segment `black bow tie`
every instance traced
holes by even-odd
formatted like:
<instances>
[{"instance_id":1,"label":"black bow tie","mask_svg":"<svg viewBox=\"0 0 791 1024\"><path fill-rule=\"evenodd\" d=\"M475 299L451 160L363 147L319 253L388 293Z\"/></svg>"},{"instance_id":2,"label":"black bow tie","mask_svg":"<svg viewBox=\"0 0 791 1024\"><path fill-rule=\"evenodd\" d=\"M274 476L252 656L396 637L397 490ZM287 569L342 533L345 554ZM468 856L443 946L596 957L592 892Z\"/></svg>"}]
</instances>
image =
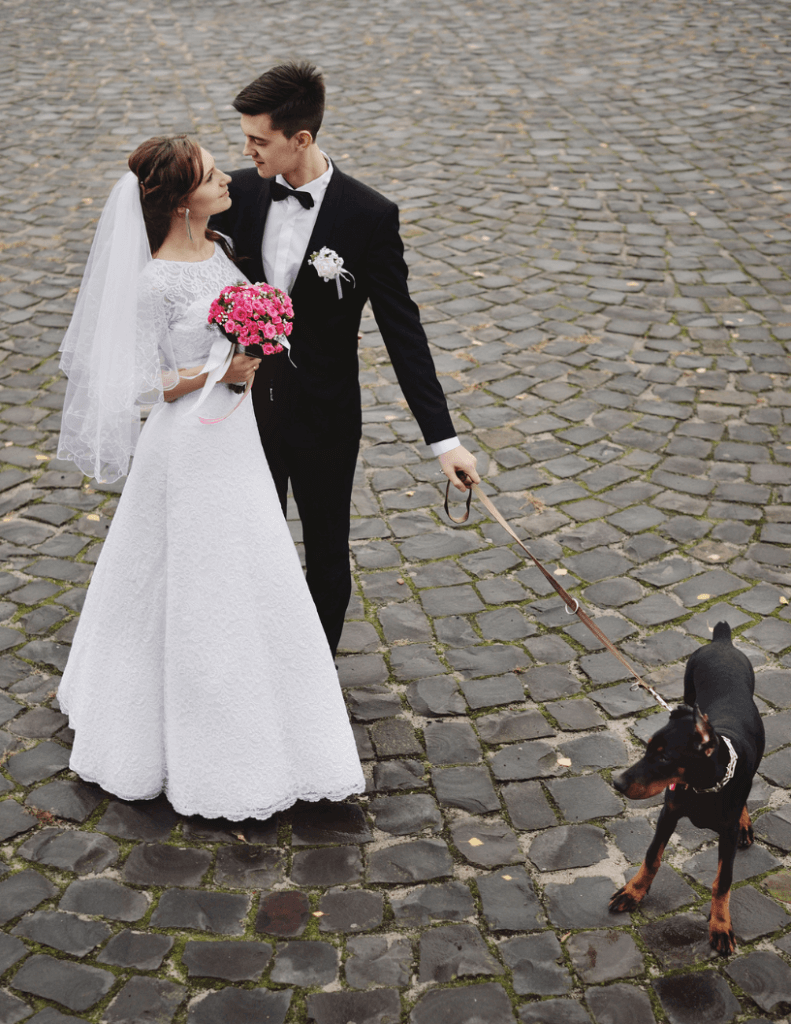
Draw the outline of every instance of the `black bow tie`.
<instances>
[{"instance_id":1,"label":"black bow tie","mask_svg":"<svg viewBox=\"0 0 791 1024\"><path fill-rule=\"evenodd\" d=\"M314 200L312 196L309 192L296 190L273 181L271 185L271 196L273 201L279 201L293 197L297 199L304 209L311 209L314 205Z\"/></svg>"}]
</instances>

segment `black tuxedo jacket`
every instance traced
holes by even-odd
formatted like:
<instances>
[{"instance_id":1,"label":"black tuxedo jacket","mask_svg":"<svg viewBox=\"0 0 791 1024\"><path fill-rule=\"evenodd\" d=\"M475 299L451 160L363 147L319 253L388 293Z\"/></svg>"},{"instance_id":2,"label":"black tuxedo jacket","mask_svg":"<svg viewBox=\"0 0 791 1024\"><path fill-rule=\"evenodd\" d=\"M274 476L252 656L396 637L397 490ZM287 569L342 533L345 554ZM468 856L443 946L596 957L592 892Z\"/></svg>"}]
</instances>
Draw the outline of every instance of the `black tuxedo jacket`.
<instances>
[{"instance_id":1,"label":"black tuxedo jacket","mask_svg":"<svg viewBox=\"0 0 791 1024\"><path fill-rule=\"evenodd\" d=\"M297 447L321 447L360 439L362 422L357 337L364 304L369 300L400 385L428 444L456 435L414 301L409 297L397 205L335 167L322 201L316 223L291 293L294 309L294 326L290 338L293 367L284 354L265 358L252 391L259 419L269 415L269 391L272 387L274 416L279 430ZM233 172L229 188L233 206L211 219L210 226L232 237L240 269L253 282L265 281L262 257L262 239L270 202L270 179L262 179L254 167ZM338 253L355 282L342 281L343 298L339 299L335 280L324 282L308 261L309 255L325 246Z\"/></svg>"}]
</instances>

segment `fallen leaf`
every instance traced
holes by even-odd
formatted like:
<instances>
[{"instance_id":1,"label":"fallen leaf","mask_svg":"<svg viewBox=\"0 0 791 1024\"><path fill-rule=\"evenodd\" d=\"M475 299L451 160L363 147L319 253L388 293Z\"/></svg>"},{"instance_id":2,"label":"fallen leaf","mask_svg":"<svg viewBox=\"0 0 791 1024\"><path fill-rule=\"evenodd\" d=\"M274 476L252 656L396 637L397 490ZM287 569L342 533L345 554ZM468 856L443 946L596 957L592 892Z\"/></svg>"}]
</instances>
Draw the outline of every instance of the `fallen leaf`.
<instances>
[{"instance_id":1,"label":"fallen leaf","mask_svg":"<svg viewBox=\"0 0 791 1024\"><path fill-rule=\"evenodd\" d=\"M312 912L312 916L319 918L323 916L325 916L324 912L318 911L314 912Z\"/></svg>"},{"instance_id":2,"label":"fallen leaf","mask_svg":"<svg viewBox=\"0 0 791 1024\"><path fill-rule=\"evenodd\" d=\"M483 841L473 836L468 842L469 845L476 847L483 845Z\"/></svg>"},{"instance_id":3,"label":"fallen leaf","mask_svg":"<svg viewBox=\"0 0 791 1024\"><path fill-rule=\"evenodd\" d=\"M558 568L554 571L554 575L559 576L563 576L567 574L568 574L568 570L564 568Z\"/></svg>"},{"instance_id":4,"label":"fallen leaf","mask_svg":"<svg viewBox=\"0 0 791 1024\"><path fill-rule=\"evenodd\" d=\"M408 497L414 496L415 492L413 491L407 491L406 494L406 496L410 496Z\"/></svg>"},{"instance_id":5,"label":"fallen leaf","mask_svg":"<svg viewBox=\"0 0 791 1024\"><path fill-rule=\"evenodd\" d=\"M512 880L512 876L508 875L502 875L501 877L505 880L509 881Z\"/></svg>"},{"instance_id":6,"label":"fallen leaf","mask_svg":"<svg viewBox=\"0 0 791 1024\"><path fill-rule=\"evenodd\" d=\"M45 454L36 454L35 458L40 461L46 461L50 459L50 456ZM12 442L8 442L9 444Z\"/></svg>"},{"instance_id":7,"label":"fallen leaf","mask_svg":"<svg viewBox=\"0 0 791 1024\"><path fill-rule=\"evenodd\" d=\"M788 599L784 596L780 596L779 600L781 604L789 604Z\"/></svg>"},{"instance_id":8,"label":"fallen leaf","mask_svg":"<svg viewBox=\"0 0 791 1024\"><path fill-rule=\"evenodd\" d=\"M244 843L248 842L247 841L245 837L241 832L236 832L238 833L232 833L232 835L240 841Z\"/></svg>"},{"instance_id":9,"label":"fallen leaf","mask_svg":"<svg viewBox=\"0 0 791 1024\"><path fill-rule=\"evenodd\" d=\"M562 936L560 942L564 942L569 938L572 933L571 932L567 932Z\"/></svg>"},{"instance_id":10,"label":"fallen leaf","mask_svg":"<svg viewBox=\"0 0 791 1024\"><path fill-rule=\"evenodd\" d=\"M557 760L557 764L563 766L568 767L572 765L572 762L570 758L558 756Z\"/></svg>"},{"instance_id":11,"label":"fallen leaf","mask_svg":"<svg viewBox=\"0 0 791 1024\"><path fill-rule=\"evenodd\" d=\"M397 582L398 585L404 585L405 583L404 579L402 578L398 578L396 582Z\"/></svg>"},{"instance_id":12,"label":"fallen leaf","mask_svg":"<svg viewBox=\"0 0 791 1024\"><path fill-rule=\"evenodd\" d=\"M697 595L697 600L705 600L710 599L711 595L707 593L702 593Z\"/></svg>"},{"instance_id":13,"label":"fallen leaf","mask_svg":"<svg viewBox=\"0 0 791 1024\"><path fill-rule=\"evenodd\" d=\"M92 513L87 515L86 519L93 521L99 521L101 517L97 514Z\"/></svg>"}]
</instances>

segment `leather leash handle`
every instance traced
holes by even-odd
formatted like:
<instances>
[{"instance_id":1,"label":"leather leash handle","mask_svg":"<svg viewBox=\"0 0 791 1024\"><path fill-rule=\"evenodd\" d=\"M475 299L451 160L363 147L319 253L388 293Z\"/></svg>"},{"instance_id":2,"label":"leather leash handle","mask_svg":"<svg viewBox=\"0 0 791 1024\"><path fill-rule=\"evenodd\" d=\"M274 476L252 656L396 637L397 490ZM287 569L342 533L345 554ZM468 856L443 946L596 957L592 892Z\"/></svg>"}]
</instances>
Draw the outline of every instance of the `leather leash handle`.
<instances>
[{"instance_id":1,"label":"leather leash handle","mask_svg":"<svg viewBox=\"0 0 791 1024\"><path fill-rule=\"evenodd\" d=\"M456 518L451 515L449 509L449 496L451 481L447 481L444 509L450 520L458 524L466 522L469 516L472 494L474 493L491 515L519 545L563 600L567 607L567 612L575 614L612 655L626 668L639 684L649 692L660 705L670 711L669 705L643 680L602 631L582 608L578 599L571 597L556 579L528 549L482 490L479 484L473 483L464 471L457 470L457 477L468 486L465 514L460 518Z\"/></svg>"},{"instance_id":2,"label":"leather leash handle","mask_svg":"<svg viewBox=\"0 0 791 1024\"><path fill-rule=\"evenodd\" d=\"M457 475L460 480L468 486L466 498L466 506L464 514L461 518L456 518L452 516L449 510L449 489L452 484L449 478L447 482L444 506L445 513L452 522L459 524L465 523L469 517L473 490L477 485L474 484L463 470L457 470Z\"/></svg>"}]
</instances>

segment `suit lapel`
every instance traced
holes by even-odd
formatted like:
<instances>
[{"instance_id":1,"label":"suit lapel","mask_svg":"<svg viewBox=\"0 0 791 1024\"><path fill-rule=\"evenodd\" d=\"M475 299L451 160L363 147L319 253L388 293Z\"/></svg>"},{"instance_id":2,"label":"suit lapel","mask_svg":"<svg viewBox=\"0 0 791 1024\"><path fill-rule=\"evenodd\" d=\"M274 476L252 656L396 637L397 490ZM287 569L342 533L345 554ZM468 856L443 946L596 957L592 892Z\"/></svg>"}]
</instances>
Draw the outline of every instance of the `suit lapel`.
<instances>
[{"instance_id":1,"label":"suit lapel","mask_svg":"<svg viewBox=\"0 0 791 1024\"><path fill-rule=\"evenodd\" d=\"M270 179L258 179L252 193L249 214L244 227L249 241L245 249L255 261L255 265L260 268L261 274L259 280L265 281L265 272L263 266L263 235L267 216L271 203Z\"/></svg>"},{"instance_id":2,"label":"suit lapel","mask_svg":"<svg viewBox=\"0 0 791 1024\"><path fill-rule=\"evenodd\" d=\"M334 166L332 175L323 198L313 230L306 249L301 261L297 276L291 291L292 297L304 283L306 276L311 269L308 265L307 260L310 254L325 244L330 235L340 208L345 185L344 180L346 176Z\"/></svg>"}]
</instances>

